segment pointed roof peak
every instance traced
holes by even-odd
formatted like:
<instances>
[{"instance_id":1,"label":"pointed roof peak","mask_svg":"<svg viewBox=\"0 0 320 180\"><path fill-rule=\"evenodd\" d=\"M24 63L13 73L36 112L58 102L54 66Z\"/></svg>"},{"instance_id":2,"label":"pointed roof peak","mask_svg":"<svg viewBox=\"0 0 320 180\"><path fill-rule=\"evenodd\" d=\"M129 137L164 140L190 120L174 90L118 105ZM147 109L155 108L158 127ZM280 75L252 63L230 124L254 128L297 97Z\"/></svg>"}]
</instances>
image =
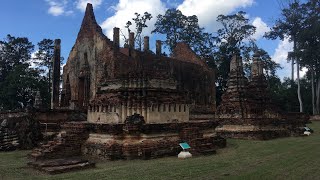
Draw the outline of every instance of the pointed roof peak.
<instances>
[{"instance_id":1,"label":"pointed roof peak","mask_svg":"<svg viewBox=\"0 0 320 180\"><path fill-rule=\"evenodd\" d=\"M91 3L87 3L87 4L85 12L85 17L89 16L93 16L94 17L93 7Z\"/></svg>"},{"instance_id":2,"label":"pointed roof peak","mask_svg":"<svg viewBox=\"0 0 320 180\"><path fill-rule=\"evenodd\" d=\"M97 24L94 13L92 4L88 3L87 4L84 17L83 19L81 28L85 25L93 25Z\"/></svg>"},{"instance_id":3,"label":"pointed roof peak","mask_svg":"<svg viewBox=\"0 0 320 180\"><path fill-rule=\"evenodd\" d=\"M80 30L78 34L78 38L81 37L93 37L91 36L95 33L103 34L101 28L96 21L94 13L92 4L91 3L87 3L87 4L84 17L82 22Z\"/></svg>"},{"instance_id":4,"label":"pointed roof peak","mask_svg":"<svg viewBox=\"0 0 320 180\"><path fill-rule=\"evenodd\" d=\"M92 11L93 7L91 3L87 3L86 10L87 12L89 8L90 9L91 9Z\"/></svg>"}]
</instances>

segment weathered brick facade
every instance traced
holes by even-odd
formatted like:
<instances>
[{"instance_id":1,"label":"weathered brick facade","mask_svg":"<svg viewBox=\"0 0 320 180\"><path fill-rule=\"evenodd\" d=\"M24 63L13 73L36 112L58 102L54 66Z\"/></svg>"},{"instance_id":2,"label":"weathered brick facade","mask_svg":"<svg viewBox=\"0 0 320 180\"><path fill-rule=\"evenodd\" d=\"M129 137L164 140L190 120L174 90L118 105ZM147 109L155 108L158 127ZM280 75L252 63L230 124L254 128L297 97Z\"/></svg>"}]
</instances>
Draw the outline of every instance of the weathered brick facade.
<instances>
[{"instance_id":1,"label":"weathered brick facade","mask_svg":"<svg viewBox=\"0 0 320 180\"><path fill-rule=\"evenodd\" d=\"M87 121L77 122L67 122L61 125L61 132L55 140L34 150L31 156L37 160L44 159L61 158L74 155L86 155L108 159L124 159L141 158L146 159L178 154L181 150L178 143L187 142L191 145L193 154L214 153L217 148L223 148L226 144L226 140L215 136L214 129L218 124L214 122L215 110L215 72L191 50L189 46L179 42L172 57L161 56L161 42L157 40L157 50L155 54L149 50L149 37L144 38L144 51L134 50L133 34L131 32L128 48L119 47L119 28L114 28L113 42L109 40L102 32L94 17L92 5L88 4L78 37L71 51L66 64L63 69L63 88L60 105L62 109L82 110L87 112Z\"/></svg>"},{"instance_id":2,"label":"weathered brick facade","mask_svg":"<svg viewBox=\"0 0 320 180\"><path fill-rule=\"evenodd\" d=\"M142 52L134 49L130 45L128 49L119 47L119 28L114 28L114 41L110 41L102 32L94 17L92 7L88 5L76 42L71 51L66 65L63 72L63 93L62 106L71 106L72 108L89 109L89 114L88 118L92 121L99 121L120 123L124 121L126 117L136 113L143 114L147 120L145 122L156 123L169 122L176 119L180 121L188 121L189 116L184 111L180 110L180 115L175 116L181 108L189 110L190 114L195 113L215 114L215 72L207 66L205 62L201 59L184 43L179 43L175 49L173 57L169 58L160 55L154 54L148 50ZM121 118L117 120L114 114L118 114ZM113 111L109 109L115 109L115 113L109 113ZM160 115L168 113L167 117ZM144 49L148 49L148 43ZM173 116L173 119L168 118Z\"/></svg>"}]
</instances>

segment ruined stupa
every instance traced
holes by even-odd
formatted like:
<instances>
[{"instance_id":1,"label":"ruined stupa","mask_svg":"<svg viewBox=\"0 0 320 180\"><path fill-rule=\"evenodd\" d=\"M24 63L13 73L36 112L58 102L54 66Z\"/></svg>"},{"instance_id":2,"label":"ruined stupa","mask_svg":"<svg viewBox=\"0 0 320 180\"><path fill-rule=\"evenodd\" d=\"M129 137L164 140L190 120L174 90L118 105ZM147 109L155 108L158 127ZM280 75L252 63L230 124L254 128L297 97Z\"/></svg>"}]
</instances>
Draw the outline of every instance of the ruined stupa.
<instances>
[{"instance_id":1,"label":"ruined stupa","mask_svg":"<svg viewBox=\"0 0 320 180\"><path fill-rule=\"evenodd\" d=\"M281 112L277 106L273 104L271 100L267 82L263 70L263 64L257 51L253 56L251 71L251 80L249 81L244 75L242 61L241 57L238 55L234 55L231 61L230 66L229 80L227 84L228 88L222 97L222 101L217 110L217 120L220 125L216 130L218 134L225 137L249 139L261 139L261 140L274 138L293 135L299 135L299 129L304 126L308 121L308 117L302 113L289 113Z\"/></svg>"}]
</instances>

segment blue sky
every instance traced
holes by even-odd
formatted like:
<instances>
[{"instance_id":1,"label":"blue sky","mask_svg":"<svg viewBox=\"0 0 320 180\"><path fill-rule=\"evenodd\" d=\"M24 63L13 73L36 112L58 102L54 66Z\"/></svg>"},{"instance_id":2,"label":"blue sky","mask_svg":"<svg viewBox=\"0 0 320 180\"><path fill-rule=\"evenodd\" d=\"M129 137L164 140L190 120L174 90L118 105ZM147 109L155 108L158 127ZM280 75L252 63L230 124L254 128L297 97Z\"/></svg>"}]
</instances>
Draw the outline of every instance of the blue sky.
<instances>
[{"instance_id":1,"label":"blue sky","mask_svg":"<svg viewBox=\"0 0 320 180\"><path fill-rule=\"evenodd\" d=\"M35 45L44 38L54 39L59 38L62 40L62 55L66 60L75 41L79 30L84 13L86 3L89 2L93 4L97 21L102 27L106 35L111 39L112 29L115 25L122 29L126 21L130 20L133 16L134 12L142 13L148 11L154 17L150 23L145 35L149 35L156 18L159 13L163 14L167 8L178 8L186 15L197 15L199 19L199 24L210 32L214 32L218 29L218 25L215 20L218 14L231 14L241 10L247 12L250 23L258 27L255 35L258 45L268 51L272 58L281 65L284 69L278 71L278 75L282 78L290 75L290 66L286 61L286 53L292 49L292 44L286 40L282 41L276 40L272 41L263 39L262 36L280 15L280 8L278 4L278 0L170 0L73 0L35 0L31 1L11 0L2 2L2 7L0 13L0 20L1 24L0 33L0 38L4 38L8 34L19 37L28 37ZM151 37L151 49L154 48L154 43L155 37Z\"/></svg>"}]
</instances>

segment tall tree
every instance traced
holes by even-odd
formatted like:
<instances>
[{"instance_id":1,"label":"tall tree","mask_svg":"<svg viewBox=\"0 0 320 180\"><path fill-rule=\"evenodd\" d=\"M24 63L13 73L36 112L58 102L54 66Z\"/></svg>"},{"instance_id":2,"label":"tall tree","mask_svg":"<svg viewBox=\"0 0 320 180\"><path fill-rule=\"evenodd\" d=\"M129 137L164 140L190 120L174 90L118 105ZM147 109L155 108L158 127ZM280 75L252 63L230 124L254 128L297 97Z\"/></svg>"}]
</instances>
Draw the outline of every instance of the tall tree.
<instances>
[{"instance_id":1,"label":"tall tree","mask_svg":"<svg viewBox=\"0 0 320 180\"><path fill-rule=\"evenodd\" d=\"M188 44L200 57L205 58L212 58L213 51L214 45L214 38L211 33L204 32L204 28L201 28L198 23L198 19L196 15L191 16L187 16L183 15L181 11L176 9L168 9L164 15L158 15L157 20L155 24L155 28L151 33L157 33L165 35L166 39L165 43L171 54L173 50L178 42L184 42Z\"/></svg>"},{"instance_id":2,"label":"tall tree","mask_svg":"<svg viewBox=\"0 0 320 180\"><path fill-rule=\"evenodd\" d=\"M31 68L29 63L31 58L31 53L34 49L34 45L26 38L15 37L9 35L2 41L0 41L0 106L0 110L9 110L20 109L24 108L28 105L32 105L33 97L34 93L41 87L41 78L37 69Z\"/></svg>"},{"instance_id":3,"label":"tall tree","mask_svg":"<svg viewBox=\"0 0 320 180\"><path fill-rule=\"evenodd\" d=\"M320 110L319 103L320 105L320 50L319 52L320 46L320 24L319 26L320 19L319 8L320 4L320 0L309 0L305 3L301 4L301 9L303 9L303 17L299 32L296 39L298 46L298 50L296 54L297 58L299 58L302 66L307 67L309 72L307 75L310 78L312 97L313 114L318 114Z\"/></svg>"},{"instance_id":4,"label":"tall tree","mask_svg":"<svg viewBox=\"0 0 320 180\"><path fill-rule=\"evenodd\" d=\"M250 41L251 40L252 42L251 36L255 33L256 27L253 27L255 26L249 24L249 19L245 18L246 13L242 11L239 11L238 13L231 15L220 15L217 17L217 21L223 26L218 31L218 43L229 51L227 55L231 56L235 53L240 52L241 49L246 45L244 42L245 39Z\"/></svg>"},{"instance_id":5,"label":"tall tree","mask_svg":"<svg viewBox=\"0 0 320 180\"><path fill-rule=\"evenodd\" d=\"M50 96L51 92L52 76L53 65L54 47L54 41L50 39L42 39L38 44L38 50L35 54L35 59L41 73L45 75L45 76L47 91L46 93L42 94L45 104L47 107L50 103Z\"/></svg>"},{"instance_id":6,"label":"tall tree","mask_svg":"<svg viewBox=\"0 0 320 180\"><path fill-rule=\"evenodd\" d=\"M297 77L298 91L297 89L298 98L300 106L300 112L303 112L303 106L301 94L300 80L300 76L299 72L300 68L299 60L296 55L298 50L297 43L297 38L301 28L303 26L302 21L303 23L304 14L303 9L299 1L297 0L293 0L295 1L289 3L287 8L283 8L281 11L281 17L277 20L276 20L275 24L271 29L271 31L267 33L265 37L272 39L280 38L282 41L286 37L288 37L290 41L292 41L294 45L291 60L292 58L292 76L291 78L293 82L293 76L294 70L293 66L295 60L297 67Z\"/></svg>"}]
</instances>

